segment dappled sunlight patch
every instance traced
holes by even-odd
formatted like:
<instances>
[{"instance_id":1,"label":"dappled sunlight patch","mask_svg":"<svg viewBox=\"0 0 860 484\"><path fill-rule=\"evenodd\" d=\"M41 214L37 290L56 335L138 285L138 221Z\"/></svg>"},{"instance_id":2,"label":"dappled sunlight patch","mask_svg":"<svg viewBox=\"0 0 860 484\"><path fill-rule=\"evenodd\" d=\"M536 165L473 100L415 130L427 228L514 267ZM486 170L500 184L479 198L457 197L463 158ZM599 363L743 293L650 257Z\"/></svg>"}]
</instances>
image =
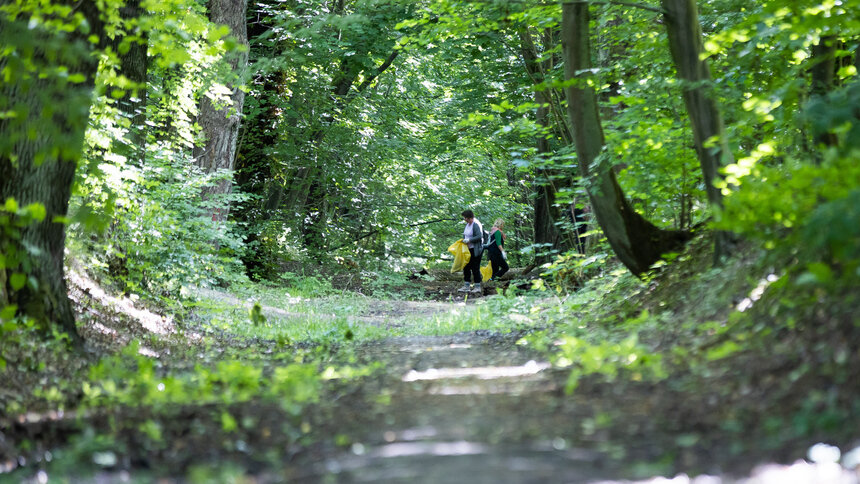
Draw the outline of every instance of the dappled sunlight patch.
<instances>
[{"instance_id":1,"label":"dappled sunlight patch","mask_svg":"<svg viewBox=\"0 0 860 484\"><path fill-rule=\"evenodd\" d=\"M640 480L598 480L590 484L856 484L860 483L860 474L854 470L841 466L835 462L811 462L800 460L792 464L786 465L772 463L759 465L746 477L741 478L706 475L691 477L685 474L681 474L671 477L658 476Z\"/></svg>"},{"instance_id":2,"label":"dappled sunlight patch","mask_svg":"<svg viewBox=\"0 0 860 484\"><path fill-rule=\"evenodd\" d=\"M769 285L779 279L775 274L769 274L768 276L760 280L755 288L750 293L747 297L740 301L736 307L739 312L744 312L752 307L754 303L760 299Z\"/></svg>"},{"instance_id":3,"label":"dappled sunlight patch","mask_svg":"<svg viewBox=\"0 0 860 484\"><path fill-rule=\"evenodd\" d=\"M143 346L139 346L138 352L140 355L152 358L157 358L160 354L151 349Z\"/></svg>"},{"instance_id":4,"label":"dappled sunlight patch","mask_svg":"<svg viewBox=\"0 0 860 484\"><path fill-rule=\"evenodd\" d=\"M399 440L404 441L410 441L426 439L431 437L435 437L438 433L438 431L435 427L429 426L419 427L406 429L401 432ZM390 442L396 439L386 440ZM389 433L394 434L394 431Z\"/></svg>"},{"instance_id":5,"label":"dappled sunlight patch","mask_svg":"<svg viewBox=\"0 0 860 484\"><path fill-rule=\"evenodd\" d=\"M384 445L366 454L370 457L385 458L395 458L413 456L452 456L473 455L486 454L490 449L489 445L477 442L461 441L454 442L400 442Z\"/></svg>"},{"instance_id":6,"label":"dappled sunlight patch","mask_svg":"<svg viewBox=\"0 0 860 484\"><path fill-rule=\"evenodd\" d=\"M127 317L148 332L160 335L166 335L175 332L175 328L172 317L159 315L148 310L137 308L132 298L114 296L107 293L93 280L79 271L72 271L68 272L68 278L73 285L79 288L81 292L102 306L109 308ZM104 334L113 334L105 331L107 327L98 322L94 325L96 330ZM93 301L78 301L82 306L90 306Z\"/></svg>"},{"instance_id":7,"label":"dappled sunlight patch","mask_svg":"<svg viewBox=\"0 0 860 484\"><path fill-rule=\"evenodd\" d=\"M525 364L520 366L471 367L473 368L431 368L425 371L420 371L411 370L401 378L405 382L466 378L473 377L482 380L488 380L533 375L551 367L549 363L543 362L539 363L533 360L531 360Z\"/></svg>"},{"instance_id":8,"label":"dappled sunlight patch","mask_svg":"<svg viewBox=\"0 0 860 484\"><path fill-rule=\"evenodd\" d=\"M428 352L436 352L450 350L464 350L469 349L473 346L470 344L448 344L444 345L422 344L419 343L415 344L409 344L403 345L398 348L399 351L418 354Z\"/></svg>"},{"instance_id":9,"label":"dappled sunlight patch","mask_svg":"<svg viewBox=\"0 0 860 484\"><path fill-rule=\"evenodd\" d=\"M117 331L111 328L110 328L99 322L95 322L90 325L94 330L102 334L115 337L118 335Z\"/></svg>"}]
</instances>

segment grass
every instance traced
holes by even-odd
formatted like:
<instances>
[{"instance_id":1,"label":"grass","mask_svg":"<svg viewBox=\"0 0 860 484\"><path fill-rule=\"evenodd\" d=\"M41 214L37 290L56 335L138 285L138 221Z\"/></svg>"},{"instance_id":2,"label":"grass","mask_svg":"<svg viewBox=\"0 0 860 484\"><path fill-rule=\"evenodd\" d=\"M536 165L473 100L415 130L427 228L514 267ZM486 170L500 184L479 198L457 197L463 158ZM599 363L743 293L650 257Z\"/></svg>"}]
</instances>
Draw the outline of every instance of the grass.
<instances>
[{"instance_id":1,"label":"grass","mask_svg":"<svg viewBox=\"0 0 860 484\"><path fill-rule=\"evenodd\" d=\"M543 317L533 309L537 302L547 298L548 291L532 291L524 294L479 298L474 304L456 303L429 303L426 309L417 308L410 312L402 311L403 300L371 298L355 292L333 290L328 286L323 286L314 278L309 284L291 277L292 287L275 287L263 284L247 284L233 289L230 293L210 291L198 293L196 302L192 303L194 314L203 320L208 327L245 339L260 339L271 340L286 345L294 343L315 344L345 344L397 337L424 335L442 335L483 330L505 333L544 325ZM261 312L265 319L252 317L250 313L255 303L260 305ZM307 288L316 288L322 292L316 295Z\"/></svg>"},{"instance_id":2,"label":"grass","mask_svg":"<svg viewBox=\"0 0 860 484\"><path fill-rule=\"evenodd\" d=\"M329 344L356 341L364 341L384 338L390 334L386 328L348 320L346 316L328 317L311 314L294 318L267 318L266 322L257 324L250 321L245 310L234 309L210 320L212 326L232 333L239 338L258 338L272 340L284 345L300 342L311 344Z\"/></svg>"},{"instance_id":3,"label":"grass","mask_svg":"<svg viewBox=\"0 0 860 484\"><path fill-rule=\"evenodd\" d=\"M545 318L537 312L530 309L547 298L543 293L530 293L526 295L507 297L500 295L487 297L481 300L473 306L461 305L455 306L447 313L410 322L409 327L403 329L403 335L443 335L482 330L504 333L520 330L527 330L542 327L546 324Z\"/></svg>"}]
</instances>

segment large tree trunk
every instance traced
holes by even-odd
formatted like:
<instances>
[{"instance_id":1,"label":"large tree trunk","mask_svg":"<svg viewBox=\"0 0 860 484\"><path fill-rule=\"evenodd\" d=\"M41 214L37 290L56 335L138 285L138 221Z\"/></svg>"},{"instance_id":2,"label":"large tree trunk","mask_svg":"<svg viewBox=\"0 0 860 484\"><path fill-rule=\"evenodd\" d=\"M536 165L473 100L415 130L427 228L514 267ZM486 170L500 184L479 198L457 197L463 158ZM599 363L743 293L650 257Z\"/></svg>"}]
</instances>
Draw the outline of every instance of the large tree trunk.
<instances>
[{"instance_id":1,"label":"large tree trunk","mask_svg":"<svg viewBox=\"0 0 860 484\"><path fill-rule=\"evenodd\" d=\"M16 55L0 55L0 71L10 73L11 77L0 83L0 112L15 112L14 116L0 116L0 203L13 198L20 207L40 203L45 209L45 219L28 224L17 231L7 226L0 233L0 241L5 261L0 273L0 308L15 304L18 315L25 315L46 324L55 324L75 341L79 339L64 277L65 224L61 221L67 214L76 165L81 153L98 62L86 37L103 33L98 10L93 1L76 2L76 10L83 13L89 22L90 32L61 33L43 28L39 21L30 26L30 16L20 15L11 23L5 15L0 15L0 39L5 48L15 50ZM67 67L69 71L61 75L53 74L59 65ZM20 288L21 274L26 274L27 282Z\"/></svg>"},{"instance_id":2,"label":"large tree trunk","mask_svg":"<svg viewBox=\"0 0 860 484\"><path fill-rule=\"evenodd\" d=\"M695 147L700 163L709 203L715 208L722 207L722 195L720 189L715 186L715 181L721 176L718 169L725 164L732 163L732 155L729 149L723 121L715 100L713 90L708 87L711 80L708 64L701 56L704 51L702 36L695 0L661 0L667 30L669 45L678 76L682 80L683 98L691 121ZM727 253L730 238L728 233L718 231L715 235L715 257L717 261ZM713 146L705 147L710 138L717 138L717 143Z\"/></svg>"},{"instance_id":3,"label":"large tree trunk","mask_svg":"<svg viewBox=\"0 0 860 484\"><path fill-rule=\"evenodd\" d=\"M571 121L580 170L588 192L592 208L599 224L618 258L633 274L642 275L665 253L676 248L690 237L687 232L663 230L655 226L635 212L623 194L605 150L605 141L599 114L596 94L593 87L588 85L591 67L591 49L589 35L589 16L588 3L564 3L563 7L562 28L562 43L565 56L565 80L578 80L567 88L568 111Z\"/></svg>"},{"instance_id":4,"label":"large tree trunk","mask_svg":"<svg viewBox=\"0 0 860 484\"><path fill-rule=\"evenodd\" d=\"M207 96L202 100L198 120L206 139L204 145L195 149L196 164L207 173L213 173L220 170L234 171L240 123L245 94L238 86L232 86L231 105L222 107L216 106ZM246 16L247 0L212 0L210 7L210 20L214 23L227 25L230 29L230 33L245 50L238 52L229 53L229 65L240 81L248 63L248 41ZM203 200L210 199L217 195L229 194L232 188L232 179L220 180L216 185L204 190ZM227 213L227 209L213 210L211 214L214 220L225 220Z\"/></svg>"}]
</instances>

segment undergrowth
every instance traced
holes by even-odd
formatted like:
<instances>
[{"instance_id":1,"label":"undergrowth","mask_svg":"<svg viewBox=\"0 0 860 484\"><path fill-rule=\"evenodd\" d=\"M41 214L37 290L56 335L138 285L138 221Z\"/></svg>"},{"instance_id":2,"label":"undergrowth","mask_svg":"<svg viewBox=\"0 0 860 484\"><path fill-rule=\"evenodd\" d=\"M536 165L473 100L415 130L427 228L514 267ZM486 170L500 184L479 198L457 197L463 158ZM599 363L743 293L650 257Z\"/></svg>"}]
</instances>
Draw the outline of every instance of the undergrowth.
<instances>
[{"instance_id":1,"label":"undergrowth","mask_svg":"<svg viewBox=\"0 0 860 484\"><path fill-rule=\"evenodd\" d=\"M856 317L860 301L850 286L823 287L821 280L779 269L773 256L749 244L742 245L722 267L712 268L708 240L700 236L687 250L640 281L621 268L593 278L559 303L551 302L540 312L551 327L522 339L519 344L530 345L549 353L556 366L570 369L567 392L575 392L582 381L611 382L616 385L645 383L687 402L700 402L701 408L664 423L670 428L696 429L695 445L705 448L719 435L731 435L733 452L739 455L749 448L803 452L809 445L823 440L844 445L857 438L856 429L847 424L860 417L859 354L850 350L860 344L860 330Z\"/></svg>"}]
</instances>

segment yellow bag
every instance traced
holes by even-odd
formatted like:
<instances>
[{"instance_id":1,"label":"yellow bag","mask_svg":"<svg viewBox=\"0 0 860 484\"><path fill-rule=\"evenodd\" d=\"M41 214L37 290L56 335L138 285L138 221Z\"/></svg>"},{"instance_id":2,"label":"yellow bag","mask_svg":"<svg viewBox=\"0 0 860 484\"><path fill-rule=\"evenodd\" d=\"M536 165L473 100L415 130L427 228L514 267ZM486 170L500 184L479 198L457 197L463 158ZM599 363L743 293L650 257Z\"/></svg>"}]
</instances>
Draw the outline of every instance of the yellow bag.
<instances>
[{"instance_id":1,"label":"yellow bag","mask_svg":"<svg viewBox=\"0 0 860 484\"><path fill-rule=\"evenodd\" d=\"M454 257L454 261L451 270L452 273L464 270L463 269L469 261L471 256L468 245L461 240L458 240L448 248L448 251L452 253Z\"/></svg>"},{"instance_id":2,"label":"yellow bag","mask_svg":"<svg viewBox=\"0 0 860 484\"><path fill-rule=\"evenodd\" d=\"M491 264L489 261L485 266L480 268L481 276L482 274L482 279L485 281L489 280L492 276L492 269Z\"/></svg>"}]
</instances>

